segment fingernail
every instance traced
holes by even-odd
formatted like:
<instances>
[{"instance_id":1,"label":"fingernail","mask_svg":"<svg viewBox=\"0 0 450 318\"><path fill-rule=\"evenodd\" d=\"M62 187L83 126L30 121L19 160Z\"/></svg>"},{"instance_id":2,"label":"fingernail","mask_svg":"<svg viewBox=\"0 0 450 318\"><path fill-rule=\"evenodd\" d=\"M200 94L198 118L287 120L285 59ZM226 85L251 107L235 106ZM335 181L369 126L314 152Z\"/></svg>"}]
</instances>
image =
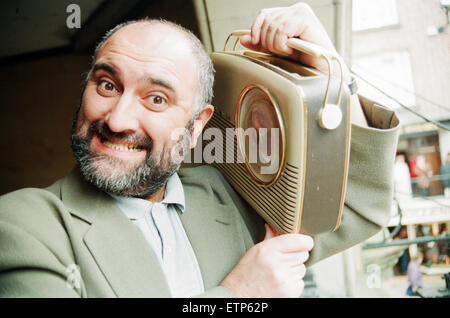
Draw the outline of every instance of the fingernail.
<instances>
[{"instance_id":1,"label":"fingernail","mask_svg":"<svg viewBox=\"0 0 450 318\"><path fill-rule=\"evenodd\" d=\"M311 241L311 248L315 247L314 246L314 241L312 237L309 237Z\"/></svg>"},{"instance_id":2,"label":"fingernail","mask_svg":"<svg viewBox=\"0 0 450 318\"><path fill-rule=\"evenodd\" d=\"M302 263L306 262L309 258L309 252L304 252L302 256Z\"/></svg>"}]
</instances>

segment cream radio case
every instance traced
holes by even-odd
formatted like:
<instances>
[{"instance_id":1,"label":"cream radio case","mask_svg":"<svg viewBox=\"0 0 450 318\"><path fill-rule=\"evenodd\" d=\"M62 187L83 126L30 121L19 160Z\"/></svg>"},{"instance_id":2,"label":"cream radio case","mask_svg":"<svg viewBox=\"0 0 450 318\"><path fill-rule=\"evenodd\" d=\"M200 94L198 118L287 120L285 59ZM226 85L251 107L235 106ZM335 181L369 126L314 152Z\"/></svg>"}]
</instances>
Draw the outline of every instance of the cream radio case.
<instances>
[{"instance_id":1,"label":"cream radio case","mask_svg":"<svg viewBox=\"0 0 450 318\"><path fill-rule=\"evenodd\" d=\"M224 51L210 54L216 71L213 103L215 111L206 128L214 127L220 129L225 137L230 127L235 130L233 151L224 151L223 163L212 163L227 179L238 193L279 233L303 233L311 235L336 230L339 226L342 215L348 170L350 143L350 94L347 87L342 84L342 65L338 58L319 47L298 39L289 39L288 46L327 60L330 71L335 59L341 67L341 79L333 78L328 75L289 60L251 51L235 51L240 35L249 34L248 29L232 32L225 43ZM249 128L255 128L257 146L266 151L257 151L256 160L252 156L249 135L244 132ZM227 51L227 44L232 36L237 37L233 50ZM269 163L267 157L269 152L273 159ZM209 143L204 141L204 147Z\"/></svg>"}]
</instances>

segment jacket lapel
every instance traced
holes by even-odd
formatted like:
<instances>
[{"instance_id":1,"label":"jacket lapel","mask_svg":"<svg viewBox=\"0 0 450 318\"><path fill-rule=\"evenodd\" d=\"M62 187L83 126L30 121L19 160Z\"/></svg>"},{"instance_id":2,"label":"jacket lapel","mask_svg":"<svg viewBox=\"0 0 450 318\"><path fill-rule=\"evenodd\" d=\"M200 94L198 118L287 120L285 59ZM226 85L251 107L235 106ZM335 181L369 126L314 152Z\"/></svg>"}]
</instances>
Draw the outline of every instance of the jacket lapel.
<instances>
[{"instance_id":1,"label":"jacket lapel","mask_svg":"<svg viewBox=\"0 0 450 318\"><path fill-rule=\"evenodd\" d=\"M185 194L185 199L186 203L185 212L180 213L180 218L198 261L204 284L205 290L218 286L220 283L236 264L245 252L245 246L243 242L240 228L235 216L237 212L232 204L222 204L215 196L209 185L204 185L197 179L183 178L183 187Z\"/></svg>"},{"instance_id":2,"label":"jacket lapel","mask_svg":"<svg viewBox=\"0 0 450 318\"><path fill-rule=\"evenodd\" d=\"M170 297L170 291L162 269L155 254L135 225L123 214L110 197L93 186L85 182L76 168L64 181L61 187L61 197L71 213L91 224L84 237L84 242L117 296L122 297Z\"/></svg>"}]
</instances>

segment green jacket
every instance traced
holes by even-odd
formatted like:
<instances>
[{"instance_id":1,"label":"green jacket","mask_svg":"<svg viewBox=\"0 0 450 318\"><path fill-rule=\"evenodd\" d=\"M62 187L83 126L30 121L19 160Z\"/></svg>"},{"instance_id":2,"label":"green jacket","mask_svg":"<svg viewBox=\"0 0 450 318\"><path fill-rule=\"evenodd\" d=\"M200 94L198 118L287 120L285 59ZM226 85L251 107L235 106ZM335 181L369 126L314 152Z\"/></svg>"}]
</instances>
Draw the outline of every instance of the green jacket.
<instances>
[{"instance_id":1,"label":"green jacket","mask_svg":"<svg viewBox=\"0 0 450 318\"><path fill-rule=\"evenodd\" d=\"M76 167L70 174L46 189L29 188L16 191L0 197L0 297L170 297L169 288L157 259L150 247L135 225L120 211L110 196L84 181ZM208 166L180 169L179 175L183 185L186 199L186 210L180 217L198 260L205 287L204 297L225 297L232 296L231 292L218 285L237 263L245 252L264 237L264 222L239 196L216 169ZM315 244L307 266L358 243L378 232L389 220L392 195L392 171L397 140L398 120L393 112L377 106L366 100L362 100L365 113L371 125L382 129L352 126L352 139L348 183L342 223L337 231L314 236Z\"/></svg>"}]
</instances>

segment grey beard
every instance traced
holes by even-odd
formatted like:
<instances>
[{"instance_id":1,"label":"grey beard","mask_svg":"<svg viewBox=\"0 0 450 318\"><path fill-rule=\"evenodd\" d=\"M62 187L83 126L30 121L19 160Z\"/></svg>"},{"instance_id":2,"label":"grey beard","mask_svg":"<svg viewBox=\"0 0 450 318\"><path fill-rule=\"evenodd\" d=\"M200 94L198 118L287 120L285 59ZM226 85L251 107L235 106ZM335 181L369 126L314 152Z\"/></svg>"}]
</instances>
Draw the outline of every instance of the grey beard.
<instances>
[{"instance_id":1,"label":"grey beard","mask_svg":"<svg viewBox=\"0 0 450 318\"><path fill-rule=\"evenodd\" d=\"M91 126L87 137L81 136L76 124L74 120L71 138L71 147L78 163L82 174L87 182L106 192L120 196L126 196L143 198L155 192L167 183L167 181L179 168L186 153L189 149L189 142L190 134L183 134L171 150L167 151L165 146L159 159L155 159L151 157L151 149L147 148L147 152L145 160L135 167L130 169L119 159L94 153L90 149L90 145L95 131L100 124L95 122ZM186 127L188 132L192 132L193 120ZM109 168L114 167L113 172L105 171L105 167ZM174 159L172 154L176 154Z\"/></svg>"}]
</instances>

